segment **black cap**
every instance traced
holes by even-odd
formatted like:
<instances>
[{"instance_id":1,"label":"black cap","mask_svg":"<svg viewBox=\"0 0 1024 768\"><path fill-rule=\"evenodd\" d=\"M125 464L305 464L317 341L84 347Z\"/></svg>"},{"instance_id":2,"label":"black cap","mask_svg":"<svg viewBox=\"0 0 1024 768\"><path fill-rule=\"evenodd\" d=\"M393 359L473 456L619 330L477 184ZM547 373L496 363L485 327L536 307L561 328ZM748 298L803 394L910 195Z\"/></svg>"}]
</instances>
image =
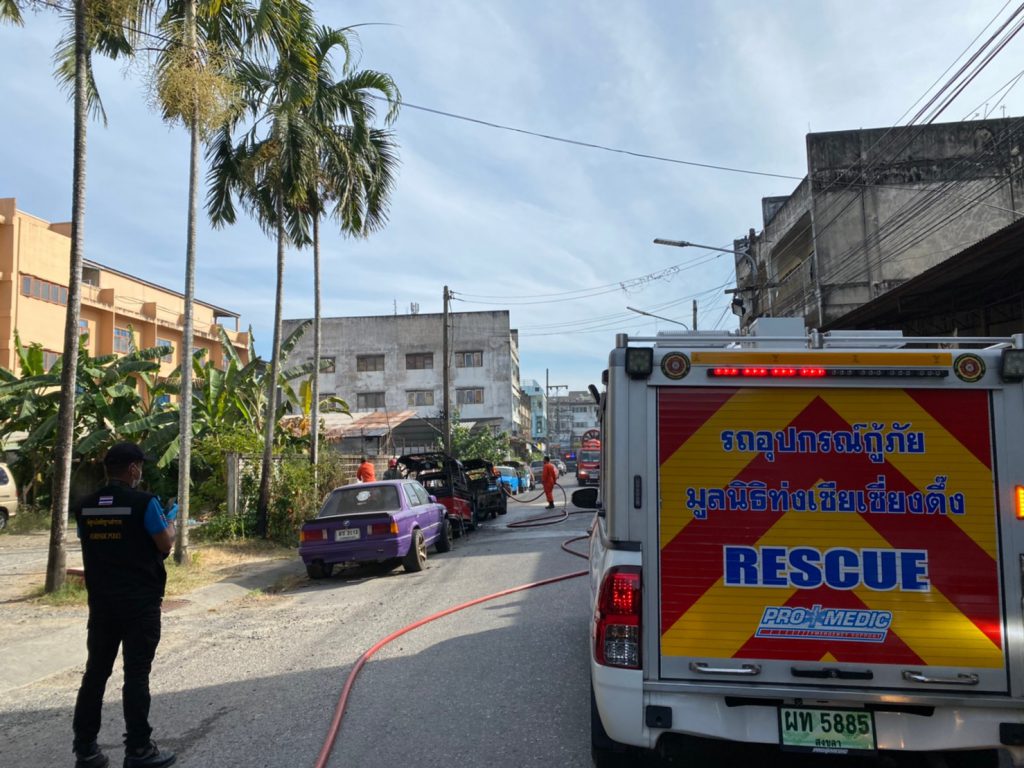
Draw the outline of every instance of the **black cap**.
<instances>
[{"instance_id":1,"label":"black cap","mask_svg":"<svg viewBox=\"0 0 1024 768\"><path fill-rule=\"evenodd\" d=\"M109 449L104 459L104 464L108 466L124 466L138 462L143 462L152 460L137 444L129 442L122 442L116 444Z\"/></svg>"}]
</instances>

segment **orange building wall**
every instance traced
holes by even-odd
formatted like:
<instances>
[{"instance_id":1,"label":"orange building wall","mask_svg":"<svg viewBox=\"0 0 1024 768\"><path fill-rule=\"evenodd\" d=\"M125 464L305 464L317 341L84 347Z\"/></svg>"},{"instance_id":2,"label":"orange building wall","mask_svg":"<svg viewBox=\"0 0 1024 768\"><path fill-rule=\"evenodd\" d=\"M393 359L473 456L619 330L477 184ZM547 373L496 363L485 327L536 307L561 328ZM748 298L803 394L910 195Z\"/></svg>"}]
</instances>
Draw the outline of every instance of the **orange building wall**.
<instances>
[{"instance_id":1,"label":"orange building wall","mask_svg":"<svg viewBox=\"0 0 1024 768\"><path fill-rule=\"evenodd\" d=\"M22 295L22 281L26 276L43 282L41 290L49 292L49 285L66 288L70 269L70 225L53 224L17 210L15 198L0 198L0 365L13 370L16 358L14 350L16 330L24 346L38 341L48 353L62 352L66 306L58 301ZM158 339L170 341L175 348L173 360L162 364L161 375L169 375L179 362L184 300L179 294L87 260L82 279L97 281L98 285L83 284L80 318L88 325L88 349L93 356L115 352L115 329L131 329L138 348L157 346ZM218 364L224 363L217 323L225 321L231 324L225 331L242 360L248 360L248 333L236 331L237 317L216 318L214 307L196 302L194 306L194 345L208 350L208 357Z\"/></svg>"}]
</instances>

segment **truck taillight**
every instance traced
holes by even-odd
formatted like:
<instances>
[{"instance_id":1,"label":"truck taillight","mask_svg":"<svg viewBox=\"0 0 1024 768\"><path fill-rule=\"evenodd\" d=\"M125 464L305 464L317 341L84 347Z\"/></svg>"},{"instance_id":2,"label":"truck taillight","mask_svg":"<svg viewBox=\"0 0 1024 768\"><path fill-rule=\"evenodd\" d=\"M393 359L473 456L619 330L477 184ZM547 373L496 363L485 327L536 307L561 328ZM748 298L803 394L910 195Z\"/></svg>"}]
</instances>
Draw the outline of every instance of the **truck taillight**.
<instances>
[{"instance_id":1,"label":"truck taillight","mask_svg":"<svg viewBox=\"0 0 1024 768\"><path fill-rule=\"evenodd\" d=\"M596 617L595 656L598 663L603 665L637 669L641 668L641 572L639 566L622 566L611 569L606 575L601 586Z\"/></svg>"},{"instance_id":2,"label":"truck taillight","mask_svg":"<svg viewBox=\"0 0 1024 768\"><path fill-rule=\"evenodd\" d=\"M1016 515L1018 519L1024 519L1024 486L1019 485L1015 487L1015 499Z\"/></svg>"}]
</instances>

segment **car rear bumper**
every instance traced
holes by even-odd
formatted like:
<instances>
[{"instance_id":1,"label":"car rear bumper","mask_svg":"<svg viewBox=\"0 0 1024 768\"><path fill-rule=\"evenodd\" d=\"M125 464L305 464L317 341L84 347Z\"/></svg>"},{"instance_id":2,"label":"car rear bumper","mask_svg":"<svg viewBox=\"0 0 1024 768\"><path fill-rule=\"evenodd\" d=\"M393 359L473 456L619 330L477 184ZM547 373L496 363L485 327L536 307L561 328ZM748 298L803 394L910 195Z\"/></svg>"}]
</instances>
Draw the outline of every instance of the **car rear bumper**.
<instances>
[{"instance_id":1,"label":"car rear bumper","mask_svg":"<svg viewBox=\"0 0 1024 768\"><path fill-rule=\"evenodd\" d=\"M334 564L350 562L371 562L405 556L409 546L409 536L393 538L352 542L313 544L304 544L299 546L299 554L305 564L321 561L327 564Z\"/></svg>"}]
</instances>

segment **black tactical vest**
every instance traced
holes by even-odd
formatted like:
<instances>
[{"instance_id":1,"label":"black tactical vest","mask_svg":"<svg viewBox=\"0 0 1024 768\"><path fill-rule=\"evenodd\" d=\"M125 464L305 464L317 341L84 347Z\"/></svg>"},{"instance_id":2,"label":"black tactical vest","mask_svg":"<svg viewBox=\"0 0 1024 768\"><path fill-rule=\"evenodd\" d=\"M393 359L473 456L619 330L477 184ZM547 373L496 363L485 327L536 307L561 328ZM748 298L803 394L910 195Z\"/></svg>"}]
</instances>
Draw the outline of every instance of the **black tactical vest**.
<instances>
[{"instance_id":1,"label":"black tactical vest","mask_svg":"<svg viewBox=\"0 0 1024 768\"><path fill-rule=\"evenodd\" d=\"M154 495L133 489L125 484L114 482L81 500L73 510L80 526L85 579L90 602L136 603L161 600L167 579L162 555L144 524L145 511Z\"/></svg>"}]
</instances>

